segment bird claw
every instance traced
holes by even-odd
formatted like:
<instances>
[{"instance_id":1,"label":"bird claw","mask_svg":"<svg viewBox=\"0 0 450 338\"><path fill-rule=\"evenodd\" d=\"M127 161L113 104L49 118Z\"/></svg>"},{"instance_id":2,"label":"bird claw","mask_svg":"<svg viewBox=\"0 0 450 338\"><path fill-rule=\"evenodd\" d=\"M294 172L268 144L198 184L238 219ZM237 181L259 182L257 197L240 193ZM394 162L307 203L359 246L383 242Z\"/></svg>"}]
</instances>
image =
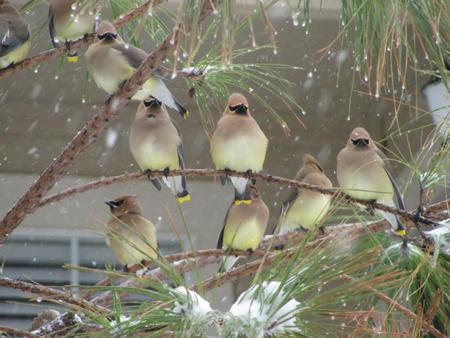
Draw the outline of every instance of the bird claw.
<instances>
[{"instance_id":1,"label":"bird claw","mask_svg":"<svg viewBox=\"0 0 450 338\"><path fill-rule=\"evenodd\" d=\"M374 205L376 202L376 200L372 200L374 201L369 201L369 204L367 206L367 210L368 212L372 217L375 216L375 209Z\"/></svg>"},{"instance_id":2,"label":"bird claw","mask_svg":"<svg viewBox=\"0 0 450 338\"><path fill-rule=\"evenodd\" d=\"M152 171L150 169L146 169L144 172L149 180L151 180L153 177Z\"/></svg>"},{"instance_id":3,"label":"bird claw","mask_svg":"<svg viewBox=\"0 0 450 338\"><path fill-rule=\"evenodd\" d=\"M246 171L246 175L248 179L252 179L254 175L251 169L250 169Z\"/></svg>"},{"instance_id":4,"label":"bird claw","mask_svg":"<svg viewBox=\"0 0 450 338\"><path fill-rule=\"evenodd\" d=\"M170 172L170 168L169 167L165 167L167 168L164 168L163 173L166 178L169 176Z\"/></svg>"}]
</instances>

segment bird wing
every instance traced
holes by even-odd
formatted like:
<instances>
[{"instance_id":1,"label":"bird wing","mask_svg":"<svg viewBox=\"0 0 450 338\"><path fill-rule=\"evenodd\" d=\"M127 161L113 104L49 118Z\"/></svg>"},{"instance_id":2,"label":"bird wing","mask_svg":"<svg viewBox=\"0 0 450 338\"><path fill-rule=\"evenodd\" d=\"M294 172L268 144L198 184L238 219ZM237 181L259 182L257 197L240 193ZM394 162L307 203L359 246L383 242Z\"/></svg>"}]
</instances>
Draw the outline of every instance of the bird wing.
<instances>
[{"instance_id":1,"label":"bird wing","mask_svg":"<svg viewBox=\"0 0 450 338\"><path fill-rule=\"evenodd\" d=\"M228 221L229 214L232 206L233 206L233 202L229 207L226 213L223 224L221 232L220 232L216 248L218 249L222 249L223 245L224 230L226 225Z\"/></svg>"},{"instance_id":2,"label":"bird wing","mask_svg":"<svg viewBox=\"0 0 450 338\"><path fill-rule=\"evenodd\" d=\"M117 44L113 46L112 47L112 48L120 52L127 60L132 67L137 68L141 65L148 55L145 51L137 47L130 45L121 44Z\"/></svg>"},{"instance_id":3,"label":"bird wing","mask_svg":"<svg viewBox=\"0 0 450 338\"><path fill-rule=\"evenodd\" d=\"M179 142L181 143L177 146L177 150L179 161L180 169L185 169L184 151L182 142ZM181 133L179 128L177 124L172 119L172 122L177 132L180 139L182 139ZM184 175L182 176L181 177L182 181L182 185L183 189L186 189L186 179Z\"/></svg>"},{"instance_id":4,"label":"bird wing","mask_svg":"<svg viewBox=\"0 0 450 338\"><path fill-rule=\"evenodd\" d=\"M376 153L379 155L383 161L383 166L386 173L393 187L394 192L398 205L401 209L405 209L403 198L399 188L392 174L392 169L388 159L384 153L378 149L377 148Z\"/></svg>"},{"instance_id":5,"label":"bird wing","mask_svg":"<svg viewBox=\"0 0 450 338\"><path fill-rule=\"evenodd\" d=\"M18 20L14 20L17 18L8 14L0 15L0 56L3 56L13 49L19 46L27 40L29 39L29 34L28 25L24 19L20 18Z\"/></svg>"},{"instance_id":6,"label":"bird wing","mask_svg":"<svg viewBox=\"0 0 450 338\"><path fill-rule=\"evenodd\" d=\"M287 199L282 203L280 214L280 219L284 216L292 203L292 202L296 200L299 194L298 189L294 190L296 191L291 192L291 193ZM276 229L277 231L278 226L275 226L272 232L272 234L275 234Z\"/></svg>"},{"instance_id":7,"label":"bird wing","mask_svg":"<svg viewBox=\"0 0 450 338\"><path fill-rule=\"evenodd\" d=\"M51 8L50 7L48 16L49 24L49 31L51 42L54 48L58 47L58 45L55 40L55 33L54 20L54 16Z\"/></svg>"}]
</instances>

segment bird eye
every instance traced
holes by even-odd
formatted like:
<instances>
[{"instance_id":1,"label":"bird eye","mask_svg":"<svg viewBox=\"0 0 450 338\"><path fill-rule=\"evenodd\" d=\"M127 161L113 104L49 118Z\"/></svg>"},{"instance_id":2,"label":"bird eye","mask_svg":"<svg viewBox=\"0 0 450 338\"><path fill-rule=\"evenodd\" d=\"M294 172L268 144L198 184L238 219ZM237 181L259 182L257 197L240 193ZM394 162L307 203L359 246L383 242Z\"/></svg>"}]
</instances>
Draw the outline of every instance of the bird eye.
<instances>
[{"instance_id":1,"label":"bird eye","mask_svg":"<svg viewBox=\"0 0 450 338\"><path fill-rule=\"evenodd\" d=\"M237 114L246 114L248 107L243 104L238 104L240 105L230 106L229 107L230 111L232 111L236 113Z\"/></svg>"},{"instance_id":2,"label":"bird eye","mask_svg":"<svg viewBox=\"0 0 450 338\"><path fill-rule=\"evenodd\" d=\"M115 40L117 38L117 34L113 33L107 33L100 35L97 37L101 40Z\"/></svg>"},{"instance_id":3,"label":"bird eye","mask_svg":"<svg viewBox=\"0 0 450 338\"><path fill-rule=\"evenodd\" d=\"M353 139L351 140L354 145L359 147L363 147L369 145L370 140L368 139L360 138L355 140Z\"/></svg>"},{"instance_id":4,"label":"bird eye","mask_svg":"<svg viewBox=\"0 0 450 338\"><path fill-rule=\"evenodd\" d=\"M151 99L153 100L148 101L144 100L144 102L143 102L146 107L150 107L154 108L162 106L160 105L163 103L155 98Z\"/></svg>"}]
</instances>

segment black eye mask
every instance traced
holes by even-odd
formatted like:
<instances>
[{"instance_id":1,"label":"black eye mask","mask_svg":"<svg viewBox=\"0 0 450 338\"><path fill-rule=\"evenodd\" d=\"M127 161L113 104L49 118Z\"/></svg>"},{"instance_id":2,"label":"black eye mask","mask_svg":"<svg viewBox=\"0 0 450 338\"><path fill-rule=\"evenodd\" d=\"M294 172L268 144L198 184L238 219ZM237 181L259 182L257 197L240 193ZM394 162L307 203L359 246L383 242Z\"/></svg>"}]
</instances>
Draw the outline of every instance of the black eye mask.
<instances>
[{"instance_id":1,"label":"black eye mask","mask_svg":"<svg viewBox=\"0 0 450 338\"><path fill-rule=\"evenodd\" d=\"M113 33L106 33L101 35L100 35L97 37L101 40L111 41L116 39L117 38L117 34Z\"/></svg>"},{"instance_id":2,"label":"black eye mask","mask_svg":"<svg viewBox=\"0 0 450 338\"><path fill-rule=\"evenodd\" d=\"M152 108L157 108L161 106L162 104L163 103L155 98L149 101L145 101L144 99L144 106Z\"/></svg>"},{"instance_id":3,"label":"black eye mask","mask_svg":"<svg viewBox=\"0 0 450 338\"><path fill-rule=\"evenodd\" d=\"M368 146L370 141L368 140L370 139L358 138L360 139L353 140L353 139L351 140L354 145L358 147L363 147Z\"/></svg>"},{"instance_id":4,"label":"black eye mask","mask_svg":"<svg viewBox=\"0 0 450 338\"><path fill-rule=\"evenodd\" d=\"M230 111L232 111L236 113L236 114L240 114L243 115L247 113L248 107L243 104L238 104L240 105L230 106L229 107Z\"/></svg>"},{"instance_id":5,"label":"black eye mask","mask_svg":"<svg viewBox=\"0 0 450 338\"><path fill-rule=\"evenodd\" d=\"M123 204L124 200L115 201L113 200L114 201L110 201L104 202L112 209L118 207L119 207Z\"/></svg>"}]
</instances>

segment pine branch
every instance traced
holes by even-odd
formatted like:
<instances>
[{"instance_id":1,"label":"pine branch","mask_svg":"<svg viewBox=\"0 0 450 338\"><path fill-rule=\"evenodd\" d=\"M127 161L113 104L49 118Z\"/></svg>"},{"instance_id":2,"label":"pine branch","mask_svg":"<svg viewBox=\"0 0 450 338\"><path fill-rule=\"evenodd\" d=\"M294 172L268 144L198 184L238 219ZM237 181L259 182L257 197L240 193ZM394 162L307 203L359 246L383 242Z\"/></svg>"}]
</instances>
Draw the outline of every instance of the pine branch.
<instances>
[{"instance_id":1,"label":"pine branch","mask_svg":"<svg viewBox=\"0 0 450 338\"><path fill-rule=\"evenodd\" d=\"M105 308L92 303L82 298L77 297L73 294L41 285L29 283L5 277L0 277L0 285L6 287L12 288L37 295L45 299L56 302L63 305L66 305L94 313L105 315L109 315L111 314L109 310Z\"/></svg>"},{"instance_id":2,"label":"pine branch","mask_svg":"<svg viewBox=\"0 0 450 338\"><path fill-rule=\"evenodd\" d=\"M0 325L0 333L5 333L14 337L19 337L34 338L38 338L41 337L30 332L13 328Z\"/></svg>"},{"instance_id":3,"label":"pine branch","mask_svg":"<svg viewBox=\"0 0 450 338\"><path fill-rule=\"evenodd\" d=\"M414 222L420 222L427 225L437 226L436 222L415 212L410 212L397 208L392 207L379 203L374 203L370 201L356 199L338 192L337 188L327 189L299 182L295 180L272 175L268 174L256 173L249 174L245 172L229 171L209 169L185 169L183 170L172 170L168 173L161 170L152 172L153 177L173 176L184 175L190 177L215 177L224 176L249 177L287 186L305 189L322 193L323 194L330 195L339 202L352 205L360 204L368 207L389 212L396 215L404 217ZM147 177L145 173L141 172L135 172L106 178L95 181L68 189L44 199L35 205L36 208L51 203L55 202L75 194L99 187L121 182L133 180Z\"/></svg>"},{"instance_id":4,"label":"pine branch","mask_svg":"<svg viewBox=\"0 0 450 338\"><path fill-rule=\"evenodd\" d=\"M97 33L90 33L84 37L71 42L69 47L65 45L45 51L5 68L0 70L0 79L2 78L23 70L29 69L43 62L55 59L70 51L76 51L94 42ZM130 21L146 13L150 4L156 6L164 1L162 0L146 0L143 4L128 12L122 15L112 23L118 28Z\"/></svg>"}]
</instances>

